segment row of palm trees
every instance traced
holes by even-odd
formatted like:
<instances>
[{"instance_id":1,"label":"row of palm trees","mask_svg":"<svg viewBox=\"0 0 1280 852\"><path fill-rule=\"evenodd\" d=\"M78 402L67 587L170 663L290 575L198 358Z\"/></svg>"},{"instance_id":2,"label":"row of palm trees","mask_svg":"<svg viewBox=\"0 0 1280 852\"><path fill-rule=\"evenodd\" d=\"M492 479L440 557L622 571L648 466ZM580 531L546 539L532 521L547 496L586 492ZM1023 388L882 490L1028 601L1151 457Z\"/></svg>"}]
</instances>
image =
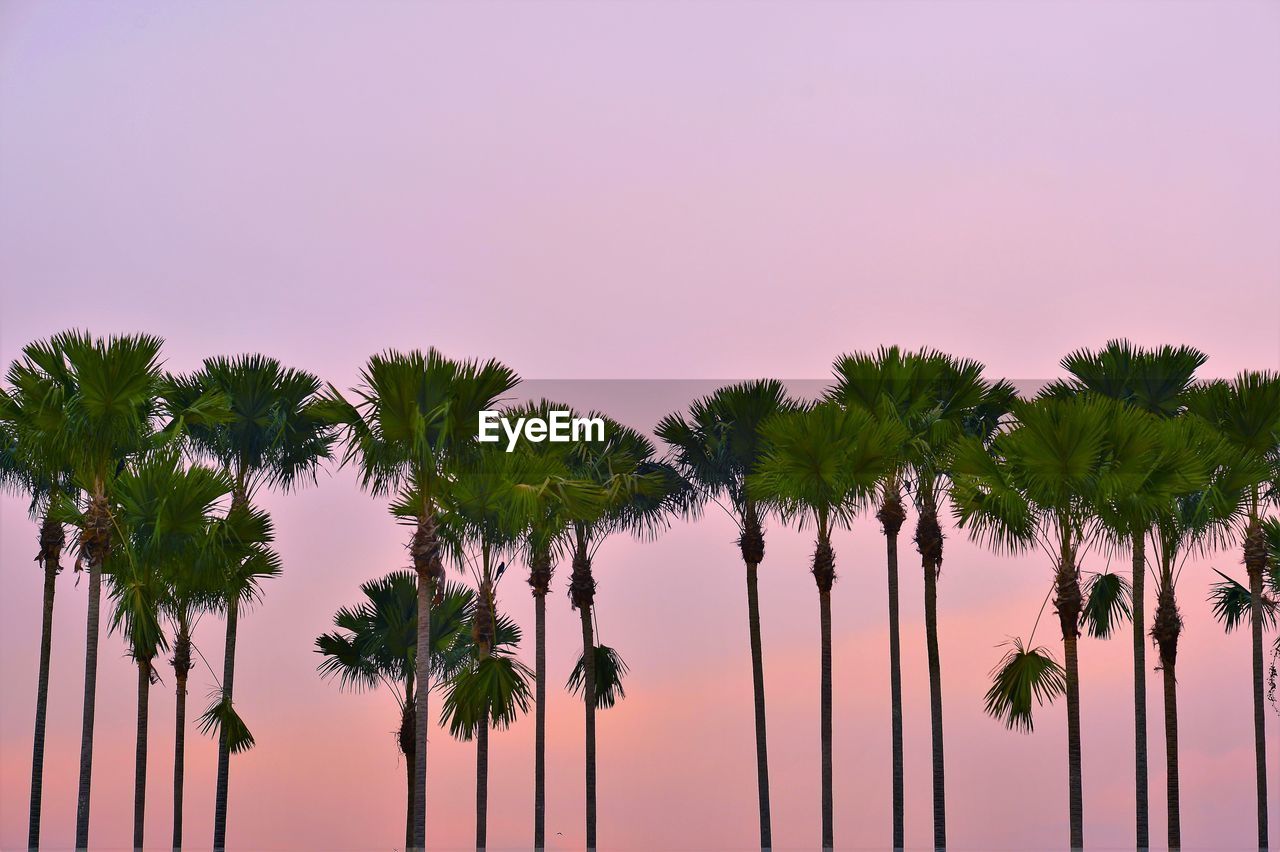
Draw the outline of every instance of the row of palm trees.
<instances>
[{"instance_id":1,"label":"row of palm trees","mask_svg":"<svg viewBox=\"0 0 1280 852\"><path fill-rule=\"evenodd\" d=\"M261 583L281 571L270 515L253 504L261 488L291 488L313 478L321 461L331 456L332 426L318 415L320 380L260 356L209 359L193 374L178 377L162 370L160 339L145 334L100 338L72 330L28 345L9 369L0 396L0 477L5 487L27 495L40 528L38 558L45 575L40 667L35 720L28 846L34 850L40 843L43 765L54 594L68 527L75 531L76 570L88 572L85 684L75 846L88 849L103 580L108 581L110 628L120 632L138 669L138 720L135 777L134 847L142 847L146 794L148 699L158 656L169 651L175 675L176 713L173 801L173 846L182 846L187 678L193 666L194 631L202 612L216 612L226 618L225 655L220 685L198 725L219 741L213 847L225 847L230 755L252 748L255 740L236 709L233 690L238 617L260 595Z\"/></svg>"},{"instance_id":2,"label":"row of palm trees","mask_svg":"<svg viewBox=\"0 0 1280 852\"><path fill-rule=\"evenodd\" d=\"M732 384L661 420L655 431L666 453L639 432L606 418L605 440L567 444L523 442L515 453L475 440L479 412L500 407L518 388L518 376L499 362L453 361L435 350L376 354L347 394L260 356L208 360L193 376L170 376L159 366L160 341L140 335L104 339L73 331L27 347L10 370L0 403L5 483L31 495L47 582L33 769L30 846L37 847L53 586L68 525L90 576L84 729L76 845L87 847L99 600L104 575L114 604L112 620L139 666L135 845L141 845L146 763L146 699L156 656L171 648L178 689L173 846L180 847L186 683L194 625L205 611L228 619L221 687L201 723L219 742L214 848L224 848L229 755L254 743L233 702L236 620L279 566L270 518L252 503L262 487L288 489L308 481L334 456L407 527L411 569L365 583L361 603L337 612L334 631L316 639L321 671L349 688L390 687L400 708L399 745L406 762L406 848L425 847L428 694L441 692L440 718L454 736L477 742L476 847L486 846L489 731L506 727L532 706L535 714L534 847L545 841L545 611L555 566L570 562L569 601L582 618L582 653L569 684L584 700L586 847L596 848L596 712L621 698L625 665L615 650L597 643L594 562L601 543L614 534L654 535L672 520L719 507L736 523L746 575L762 849L772 846L762 640L757 581L770 516L812 530L821 640L822 844L833 847L831 590L837 575L832 533L873 512L886 540L894 847L904 845L898 538L911 507L924 581L933 765L934 844L946 846L944 745L937 599L947 515L971 536L999 550L1043 553L1052 569L1049 591L1063 636L1062 662L1030 634L1014 641L994 672L986 710L1013 729L1032 730L1034 706L1065 696L1068 713L1069 840L1083 846L1078 639L1109 636L1127 619L1134 625L1136 846L1148 846L1145 670L1145 579L1150 569L1157 603L1150 632L1163 670L1170 847L1180 846L1177 759L1176 650L1181 627L1175 588L1187 556L1220 547L1243 547L1246 584L1224 576L1213 588L1214 610L1229 630L1248 623L1252 633L1259 846L1267 846L1264 629L1274 625L1280 586L1280 523L1268 514L1280 498L1280 376L1250 371L1231 381L1196 381L1206 356L1188 347L1138 348L1122 340L1063 359L1068 376L1024 400L1008 382L986 379L981 364L932 351L905 352L893 347L837 358L831 385L819 400L793 400L779 381ZM497 586L516 561L524 563L535 602L534 668L517 658L522 630L498 609ZM1085 571L1085 558L1100 551L1132 553L1131 575ZM511 416L542 417L568 407L546 400L517 407ZM447 564L471 575L474 588L447 580Z\"/></svg>"}]
</instances>

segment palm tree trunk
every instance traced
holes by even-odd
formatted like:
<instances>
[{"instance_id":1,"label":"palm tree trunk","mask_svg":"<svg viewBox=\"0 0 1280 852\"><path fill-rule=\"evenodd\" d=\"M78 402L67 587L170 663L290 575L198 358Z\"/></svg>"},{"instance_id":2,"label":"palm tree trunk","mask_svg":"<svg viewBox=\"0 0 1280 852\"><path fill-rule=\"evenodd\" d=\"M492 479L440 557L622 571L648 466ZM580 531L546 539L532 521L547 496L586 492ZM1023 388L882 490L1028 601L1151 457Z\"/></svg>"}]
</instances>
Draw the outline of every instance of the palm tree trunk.
<instances>
[{"instance_id":1,"label":"palm tree trunk","mask_svg":"<svg viewBox=\"0 0 1280 852\"><path fill-rule=\"evenodd\" d=\"M430 680L430 631L431 605L435 590L434 580L426 574L419 572L417 595L418 618L415 666L415 733L412 792L412 849L421 850L425 848L425 795L427 748L426 726L429 715L428 701Z\"/></svg>"},{"instance_id":2,"label":"palm tree trunk","mask_svg":"<svg viewBox=\"0 0 1280 852\"><path fill-rule=\"evenodd\" d=\"M175 698L175 739L173 793L173 825L172 848L176 851L182 848L184 783L185 767L185 725L187 690L187 675L183 673L176 675Z\"/></svg>"},{"instance_id":3,"label":"palm tree trunk","mask_svg":"<svg viewBox=\"0 0 1280 852\"><path fill-rule=\"evenodd\" d=\"M821 658L821 681L820 694L821 716L822 832L822 849L827 850L834 849L833 828L833 788L832 735L832 658L831 635L831 603L829 590L823 590L819 592L820 602Z\"/></svg>"},{"instance_id":4,"label":"palm tree trunk","mask_svg":"<svg viewBox=\"0 0 1280 852\"><path fill-rule=\"evenodd\" d=\"M214 833L213 846L215 852L220 852L225 849L226 826L228 797L230 742L229 733L224 726L220 732L217 771L214 823ZM233 702L234 666L238 621L238 597L233 594L227 599L227 619L222 688L223 700L229 704Z\"/></svg>"},{"instance_id":5,"label":"palm tree trunk","mask_svg":"<svg viewBox=\"0 0 1280 852\"><path fill-rule=\"evenodd\" d=\"M98 644L99 638L102 556L95 555L89 562L89 576L84 697L77 806L76 839L76 849L88 849L89 838L90 799L92 768Z\"/></svg>"},{"instance_id":6,"label":"palm tree trunk","mask_svg":"<svg viewBox=\"0 0 1280 852\"><path fill-rule=\"evenodd\" d=\"M585 752L586 835L586 850L596 850L596 729L595 660L593 631L590 606L579 608L582 627L584 664Z\"/></svg>"},{"instance_id":7,"label":"palm tree trunk","mask_svg":"<svg viewBox=\"0 0 1280 852\"><path fill-rule=\"evenodd\" d=\"M1172 660L1162 663L1164 708L1165 739L1167 770L1168 848L1172 850L1180 848L1179 759L1178 750L1178 725L1175 664Z\"/></svg>"},{"instance_id":8,"label":"palm tree trunk","mask_svg":"<svg viewBox=\"0 0 1280 852\"><path fill-rule=\"evenodd\" d=\"M772 847L764 682L758 589L758 567L764 556L764 540L755 503L749 502L744 507L739 545L746 569L749 638L752 664L754 711L756 743L758 800L761 850L768 850Z\"/></svg>"},{"instance_id":9,"label":"palm tree trunk","mask_svg":"<svg viewBox=\"0 0 1280 852\"><path fill-rule=\"evenodd\" d=\"M822 848L827 851L834 847L833 817L832 716L833 712L832 683L831 590L835 578L834 565L834 555L825 529L820 528L814 556L812 570L818 587L820 604L821 668L820 701L821 712Z\"/></svg>"},{"instance_id":10,"label":"palm tree trunk","mask_svg":"<svg viewBox=\"0 0 1280 852\"><path fill-rule=\"evenodd\" d=\"M1080 707L1078 659L1077 654L1077 636L1064 636L1065 675L1068 722L1069 793L1070 844L1072 849L1083 849L1082 763L1081 756Z\"/></svg>"},{"instance_id":11,"label":"palm tree trunk","mask_svg":"<svg viewBox=\"0 0 1280 852\"><path fill-rule=\"evenodd\" d=\"M415 658L414 724L413 843L411 849L425 849L427 745L429 710L431 643L431 609L443 568L440 562L440 545L435 517L429 510L419 517L410 546L414 567L418 575L417 596L417 630Z\"/></svg>"},{"instance_id":12,"label":"palm tree trunk","mask_svg":"<svg viewBox=\"0 0 1280 852\"><path fill-rule=\"evenodd\" d=\"M65 533L61 524L46 518L42 525L40 536L40 552L38 558L44 568L43 616L32 764L28 848L34 850L39 848L42 801L42 785L51 649L53 608L60 554L65 538Z\"/></svg>"},{"instance_id":13,"label":"palm tree trunk","mask_svg":"<svg viewBox=\"0 0 1280 852\"><path fill-rule=\"evenodd\" d=\"M405 755L406 777L406 801L405 824L405 850L413 847L414 783L415 774L414 769L414 760L415 756L412 752Z\"/></svg>"},{"instance_id":14,"label":"palm tree trunk","mask_svg":"<svg viewBox=\"0 0 1280 852\"><path fill-rule=\"evenodd\" d=\"M922 486L915 542L921 557L924 574L926 642L930 692L930 706L932 741L932 768L934 843L935 850L946 849L946 819L944 741L937 605L937 585L943 558L944 537L937 518L937 506L933 486Z\"/></svg>"},{"instance_id":15,"label":"palm tree trunk","mask_svg":"<svg viewBox=\"0 0 1280 852\"><path fill-rule=\"evenodd\" d=\"M1132 535L1132 596L1135 744L1136 826L1136 846L1139 851L1149 847L1148 761L1147 746L1147 722L1145 676L1145 644L1147 637L1144 627L1145 599L1144 595L1145 577L1145 546L1144 535L1140 532Z\"/></svg>"},{"instance_id":16,"label":"palm tree trunk","mask_svg":"<svg viewBox=\"0 0 1280 852\"><path fill-rule=\"evenodd\" d=\"M138 667L137 704L137 720L136 739L133 844L134 850L141 850L144 846L145 811L147 761L147 735L149 714L150 660L141 659L136 662Z\"/></svg>"},{"instance_id":17,"label":"palm tree trunk","mask_svg":"<svg viewBox=\"0 0 1280 852\"><path fill-rule=\"evenodd\" d=\"M935 850L946 849L946 840L944 740L937 607L937 569L932 565L926 565L924 573L926 638L930 693L930 707L932 738L932 767L934 844Z\"/></svg>"},{"instance_id":18,"label":"palm tree trunk","mask_svg":"<svg viewBox=\"0 0 1280 852\"><path fill-rule=\"evenodd\" d=\"M535 780L534 803L534 850L542 850L545 846L545 789L546 705L546 603L545 594L535 593Z\"/></svg>"},{"instance_id":19,"label":"palm tree trunk","mask_svg":"<svg viewBox=\"0 0 1280 852\"><path fill-rule=\"evenodd\" d=\"M476 731L477 753L476 796L476 850L483 850L487 848L487 805L489 750L488 736L489 730L487 710L482 715Z\"/></svg>"},{"instance_id":20,"label":"palm tree trunk","mask_svg":"<svg viewBox=\"0 0 1280 852\"><path fill-rule=\"evenodd\" d=\"M757 778L761 850L768 850L772 848L767 746L766 717L760 618L757 581L758 566L753 563L747 563L747 590L749 630L752 666L757 766Z\"/></svg>"},{"instance_id":21,"label":"palm tree trunk","mask_svg":"<svg viewBox=\"0 0 1280 852\"><path fill-rule=\"evenodd\" d=\"M585 798L586 849L592 852L596 849L596 731L595 650L592 619L595 582L591 572L591 562L586 534L579 528L573 559L573 566L569 590L572 605L579 611L582 626L584 677L583 693L585 722Z\"/></svg>"},{"instance_id":22,"label":"palm tree trunk","mask_svg":"<svg viewBox=\"0 0 1280 852\"><path fill-rule=\"evenodd\" d=\"M897 537L905 516L900 498L895 492L888 490L878 515L886 540L888 585L891 709L893 825L893 849L901 849L904 845L904 817L902 703Z\"/></svg>"},{"instance_id":23,"label":"palm tree trunk","mask_svg":"<svg viewBox=\"0 0 1280 852\"><path fill-rule=\"evenodd\" d=\"M1258 845L1261 850L1269 847L1268 832L1265 713L1264 689L1265 681L1265 671L1263 649L1263 615L1262 602L1264 593L1262 571L1250 570L1252 653L1254 725L1257 795L1257 811Z\"/></svg>"}]
</instances>

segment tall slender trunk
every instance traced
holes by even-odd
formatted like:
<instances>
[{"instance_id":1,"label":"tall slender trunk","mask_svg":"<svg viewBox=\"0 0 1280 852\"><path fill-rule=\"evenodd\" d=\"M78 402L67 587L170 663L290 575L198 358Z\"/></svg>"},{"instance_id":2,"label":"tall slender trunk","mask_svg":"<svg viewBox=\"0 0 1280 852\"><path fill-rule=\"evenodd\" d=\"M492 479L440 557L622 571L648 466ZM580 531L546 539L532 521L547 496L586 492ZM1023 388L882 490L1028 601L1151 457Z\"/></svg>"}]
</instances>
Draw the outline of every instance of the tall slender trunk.
<instances>
[{"instance_id":1,"label":"tall slender trunk","mask_svg":"<svg viewBox=\"0 0 1280 852\"><path fill-rule=\"evenodd\" d=\"M834 581L834 555L825 530L820 530L815 551L812 570L819 590L821 650L820 664L821 668L820 703L821 711L822 849L827 850L834 848L834 830L832 740L832 718L833 712L832 679L831 598L830 592Z\"/></svg>"},{"instance_id":2,"label":"tall slender trunk","mask_svg":"<svg viewBox=\"0 0 1280 852\"><path fill-rule=\"evenodd\" d=\"M36 560L42 564L44 572L43 611L31 778L28 848L34 850L39 848L43 788L42 783L51 650L53 608L60 554L65 541L65 532L61 524L46 517L42 525L40 535L40 549Z\"/></svg>"},{"instance_id":3,"label":"tall slender trunk","mask_svg":"<svg viewBox=\"0 0 1280 852\"><path fill-rule=\"evenodd\" d=\"M1145 675L1145 645L1147 637L1144 627L1145 601L1144 593L1145 581L1145 541L1143 533L1139 532L1132 535L1132 596L1135 744L1136 842L1137 850L1149 848L1148 756L1147 741L1147 721Z\"/></svg>"},{"instance_id":4,"label":"tall slender trunk","mask_svg":"<svg viewBox=\"0 0 1280 852\"><path fill-rule=\"evenodd\" d=\"M1081 752L1079 677L1076 636L1064 637L1065 677L1068 720L1069 794L1070 845L1072 849L1083 849L1082 763Z\"/></svg>"},{"instance_id":5,"label":"tall slender trunk","mask_svg":"<svg viewBox=\"0 0 1280 852\"><path fill-rule=\"evenodd\" d=\"M1169 849L1179 849L1181 845L1180 834L1179 770L1176 678L1175 664L1171 662L1162 665L1163 683L1166 757L1167 767L1168 845Z\"/></svg>"},{"instance_id":6,"label":"tall slender trunk","mask_svg":"<svg viewBox=\"0 0 1280 852\"><path fill-rule=\"evenodd\" d=\"M757 582L758 565L749 562L747 569L748 620L752 661L753 695L756 743L758 800L761 850L768 850L772 848L765 700L760 619Z\"/></svg>"},{"instance_id":7,"label":"tall slender trunk","mask_svg":"<svg viewBox=\"0 0 1280 852\"><path fill-rule=\"evenodd\" d=\"M412 848L413 842L413 803L414 781L414 753L405 754L406 781L405 841L405 850Z\"/></svg>"},{"instance_id":8,"label":"tall slender trunk","mask_svg":"<svg viewBox=\"0 0 1280 852\"><path fill-rule=\"evenodd\" d=\"M190 630L185 611L180 609L177 620L178 624L174 644L174 655L171 662L175 672L175 734L173 788L173 823L172 848L176 851L181 849L183 842L183 806L185 775L185 725L188 675L191 668L191 653Z\"/></svg>"},{"instance_id":9,"label":"tall slender trunk","mask_svg":"<svg viewBox=\"0 0 1280 852\"><path fill-rule=\"evenodd\" d=\"M886 540L887 565L891 707L892 781L893 811L892 815L893 849L901 849L904 845L904 809L902 705L898 562L897 539L905 514L896 486L886 486L884 499L878 514Z\"/></svg>"},{"instance_id":10,"label":"tall slender trunk","mask_svg":"<svg viewBox=\"0 0 1280 852\"><path fill-rule=\"evenodd\" d=\"M89 566L89 578L86 641L86 652L82 732L77 802L76 849L88 849L89 835L94 725L96 705L97 660L100 626L101 575L111 536L111 520L106 498L100 486L91 500L81 538L81 547Z\"/></svg>"},{"instance_id":11,"label":"tall slender trunk","mask_svg":"<svg viewBox=\"0 0 1280 852\"><path fill-rule=\"evenodd\" d=\"M1265 685L1265 670L1263 648L1263 579L1261 571L1250 571L1252 653L1254 730L1257 795L1257 815L1258 845L1261 850L1269 847L1268 830L1265 713L1264 689Z\"/></svg>"},{"instance_id":12,"label":"tall slender trunk","mask_svg":"<svg viewBox=\"0 0 1280 852\"><path fill-rule=\"evenodd\" d=\"M486 710L481 716L476 732L477 754L476 787L476 850L483 850L487 848L487 808L489 752L489 718Z\"/></svg>"},{"instance_id":13,"label":"tall slender trunk","mask_svg":"<svg viewBox=\"0 0 1280 852\"><path fill-rule=\"evenodd\" d=\"M943 560L944 538L937 516L936 482L920 483L919 494L920 498L916 532L914 538L924 574L925 623L930 695L930 707L932 742L932 776L934 843L935 850L946 849L946 817L944 740L937 602L937 585Z\"/></svg>"},{"instance_id":14,"label":"tall slender trunk","mask_svg":"<svg viewBox=\"0 0 1280 852\"><path fill-rule=\"evenodd\" d=\"M1173 590L1173 573L1171 559L1166 559L1166 564L1162 565L1161 580L1151 634L1157 643L1163 679L1163 689L1167 791L1168 847L1174 850L1180 848L1180 820L1176 677L1176 662L1177 646L1182 625Z\"/></svg>"},{"instance_id":15,"label":"tall slender trunk","mask_svg":"<svg viewBox=\"0 0 1280 852\"><path fill-rule=\"evenodd\" d=\"M173 823L172 848L176 851L182 848L184 783L185 765L185 725L187 690L187 674L176 675L175 698L175 737L173 791Z\"/></svg>"},{"instance_id":16,"label":"tall slender trunk","mask_svg":"<svg viewBox=\"0 0 1280 852\"><path fill-rule=\"evenodd\" d=\"M406 675L404 687L405 702L401 708L401 716L398 743L401 754L405 757L406 779L406 804L404 824L405 830L405 850L412 848L413 842L414 782L415 750L415 737L414 674Z\"/></svg>"},{"instance_id":17,"label":"tall slender trunk","mask_svg":"<svg viewBox=\"0 0 1280 852\"><path fill-rule=\"evenodd\" d=\"M149 695L151 664L150 659L141 659L136 662L138 667L136 739L133 844L134 850L141 850L144 846L145 812L147 761L147 736L149 717Z\"/></svg>"},{"instance_id":18,"label":"tall slender trunk","mask_svg":"<svg viewBox=\"0 0 1280 852\"><path fill-rule=\"evenodd\" d=\"M578 609L581 620L583 645L584 681L583 695L585 722L585 811L586 849L592 852L596 849L596 703L595 645L593 633L592 614L595 586L585 534L580 530L575 548L569 593L573 606Z\"/></svg>"},{"instance_id":19,"label":"tall slender trunk","mask_svg":"<svg viewBox=\"0 0 1280 852\"><path fill-rule=\"evenodd\" d=\"M230 735L224 726L219 735L219 744L216 787L213 849L218 852L225 849L226 825L228 802ZM227 616L222 689L222 700L233 707L233 695L235 652L238 626L238 596L232 593L227 600Z\"/></svg>"},{"instance_id":20,"label":"tall slender trunk","mask_svg":"<svg viewBox=\"0 0 1280 852\"><path fill-rule=\"evenodd\" d=\"M429 715L431 609L443 568L440 562L440 545L434 516L428 513L419 517L410 547L415 569L418 575L417 598L417 634L415 664L415 688L414 695L415 731L413 773L413 849L420 850L425 848L426 805L425 792L427 765L427 730Z\"/></svg>"},{"instance_id":21,"label":"tall slender trunk","mask_svg":"<svg viewBox=\"0 0 1280 852\"><path fill-rule=\"evenodd\" d=\"M412 799L413 839L411 848L417 850L425 849L425 795L427 748L426 728L429 711L428 703L430 666L430 608L434 590L432 581L420 574L417 587L418 625L415 664L415 677L417 684L414 695L415 709L415 722L414 767Z\"/></svg>"},{"instance_id":22,"label":"tall slender trunk","mask_svg":"<svg viewBox=\"0 0 1280 852\"><path fill-rule=\"evenodd\" d=\"M749 637L752 668L757 767L757 783L761 850L767 850L772 848L765 698L760 617L758 593L758 566L764 556L764 541L757 511L754 505L749 503L744 511L742 535L739 542L746 568Z\"/></svg>"},{"instance_id":23,"label":"tall slender trunk","mask_svg":"<svg viewBox=\"0 0 1280 852\"><path fill-rule=\"evenodd\" d=\"M545 593L539 594L535 592L535 780L534 803L534 850L542 850L545 846L545 759L546 737L546 602Z\"/></svg>"},{"instance_id":24,"label":"tall slender trunk","mask_svg":"<svg viewBox=\"0 0 1280 852\"><path fill-rule=\"evenodd\" d=\"M586 845L587 850L596 850L596 727L595 660L593 632L590 606L580 608L583 641L584 667L585 747Z\"/></svg>"},{"instance_id":25,"label":"tall slender trunk","mask_svg":"<svg viewBox=\"0 0 1280 852\"><path fill-rule=\"evenodd\" d=\"M1077 648L1083 600L1079 582L1079 573L1067 523L1063 521L1061 525L1062 532L1061 553L1056 577L1055 602L1060 623L1064 647L1065 682L1068 722L1068 743L1069 819L1070 845L1072 849L1083 849L1083 815L1079 677Z\"/></svg>"}]
</instances>

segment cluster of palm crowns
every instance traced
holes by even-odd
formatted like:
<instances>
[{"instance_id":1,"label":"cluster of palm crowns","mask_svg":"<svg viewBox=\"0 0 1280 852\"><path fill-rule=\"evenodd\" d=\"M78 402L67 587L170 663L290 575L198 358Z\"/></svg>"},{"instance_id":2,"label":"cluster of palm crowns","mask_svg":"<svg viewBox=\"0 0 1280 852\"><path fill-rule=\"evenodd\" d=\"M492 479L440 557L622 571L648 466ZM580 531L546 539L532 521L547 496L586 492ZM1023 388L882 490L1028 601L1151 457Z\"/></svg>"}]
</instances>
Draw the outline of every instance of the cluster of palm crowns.
<instances>
[{"instance_id":1,"label":"cluster of palm crowns","mask_svg":"<svg viewBox=\"0 0 1280 852\"><path fill-rule=\"evenodd\" d=\"M500 362L455 361L434 350L375 354L349 393L260 355L208 359L191 375L165 372L159 338L139 334L101 338L73 330L26 346L0 389L0 473L7 488L29 496L46 581L32 771L29 847L38 848L55 577L68 546L88 580L86 662L76 847L88 848L101 593L106 580L111 631L119 631L139 672L133 844L143 847L149 692L165 653L174 672L176 702L172 844L182 847L186 695L196 626L204 612L226 619L224 666L198 727L218 744L213 848L225 849L230 757L255 745L233 693L237 621L281 568L271 517L254 502L264 490L288 490L313 481L326 461L354 468L362 486L407 526L410 567L363 584L361 603L337 611L334 631L316 638L320 672L350 689L389 687L399 706L398 744L406 763L405 847L422 850L426 841L426 754L430 691L441 693L440 724L477 747L476 846L486 847L489 731L507 727L532 707L536 718L533 847L545 843L545 604L557 565L569 562L569 601L581 618L583 650L566 686L582 698L585 718L585 843L596 848L596 712L622 699L626 665L615 650L596 642L594 557L612 534L653 535L675 519L721 509L736 522L746 575L762 850L772 847L763 662L757 587L768 517L812 531L821 638L822 846L833 848L831 592L837 564L831 536L865 512L879 520L887 551L894 848L904 846L898 538L911 508L923 576L931 719L934 846L946 847L944 747L937 597L947 519L994 550L1041 554L1052 575L1040 615L1051 600L1061 629L1062 655L1018 637L993 670L985 710L1010 728L1031 731L1034 708L1063 697L1068 709L1069 845L1083 847L1078 644L1083 636L1106 638L1132 622L1134 668L1136 847L1148 847L1146 644L1150 636L1163 677L1169 848L1180 847L1176 657L1182 623L1175 590L1186 558L1220 548L1242 552L1244 581L1220 573L1209 592L1215 614L1228 630L1247 625L1251 633L1259 847L1268 843L1264 712L1267 675L1263 631L1275 627L1280 583L1280 374L1247 371L1230 380L1196 380L1206 355L1188 347L1140 348L1121 340L1062 359L1067 376L1024 397L1008 382L985 379L982 364L936 352L884 348L837 358L833 382L817 400L795 400L778 380L757 380L723 387L655 427L665 453L642 433L607 418L603 441L522 443L515 452L475 441L477 415L511 399L520 378ZM496 589L510 564L525 566L535 603L534 669L518 659L521 628L498 609ZM1084 558L1095 551L1132 554L1131 572L1086 572ZM535 417L568 407L545 400L512 408L511 415ZM1154 585L1155 613L1146 626L1148 573ZM446 565L471 575L472 585L448 579Z\"/></svg>"}]
</instances>

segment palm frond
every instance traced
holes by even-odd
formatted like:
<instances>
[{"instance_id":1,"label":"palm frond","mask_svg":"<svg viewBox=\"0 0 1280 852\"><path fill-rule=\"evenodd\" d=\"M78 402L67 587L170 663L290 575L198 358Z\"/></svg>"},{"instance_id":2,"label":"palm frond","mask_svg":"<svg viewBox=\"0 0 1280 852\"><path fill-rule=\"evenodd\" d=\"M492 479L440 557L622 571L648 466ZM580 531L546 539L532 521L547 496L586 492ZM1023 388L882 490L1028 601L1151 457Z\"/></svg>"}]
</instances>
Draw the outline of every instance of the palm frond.
<instances>
[{"instance_id":1,"label":"palm frond","mask_svg":"<svg viewBox=\"0 0 1280 852\"><path fill-rule=\"evenodd\" d=\"M594 660L595 704L598 709L609 709L626 696L622 681L629 672L629 668L614 648L598 644L594 649ZM582 696L585 688L585 662L584 655L580 654L566 684L566 689L575 696Z\"/></svg>"},{"instance_id":2,"label":"palm frond","mask_svg":"<svg viewBox=\"0 0 1280 852\"><path fill-rule=\"evenodd\" d=\"M1081 615L1082 622L1088 635L1103 639L1109 639L1121 624L1132 618L1131 602L1132 592L1130 581L1121 575L1107 571L1093 575L1084 589L1086 599Z\"/></svg>"},{"instance_id":3,"label":"palm frond","mask_svg":"<svg viewBox=\"0 0 1280 852\"><path fill-rule=\"evenodd\" d=\"M213 701L198 720L198 728L201 733L216 738L226 736L230 753L237 754L245 752L253 748L255 744L253 735L232 705L231 701L223 695L222 690L215 690L212 694Z\"/></svg>"},{"instance_id":4,"label":"palm frond","mask_svg":"<svg viewBox=\"0 0 1280 852\"><path fill-rule=\"evenodd\" d=\"M1029 733L1034 730L1033 707L1051 703L1066 691L1065 671L1045 647L1027 649L1019 638L1015 638L1009 643L1010 649L991 673L993 683L985 697L985 712L1005 725L1009 729Z\"/></svg>"}]
</instances>

